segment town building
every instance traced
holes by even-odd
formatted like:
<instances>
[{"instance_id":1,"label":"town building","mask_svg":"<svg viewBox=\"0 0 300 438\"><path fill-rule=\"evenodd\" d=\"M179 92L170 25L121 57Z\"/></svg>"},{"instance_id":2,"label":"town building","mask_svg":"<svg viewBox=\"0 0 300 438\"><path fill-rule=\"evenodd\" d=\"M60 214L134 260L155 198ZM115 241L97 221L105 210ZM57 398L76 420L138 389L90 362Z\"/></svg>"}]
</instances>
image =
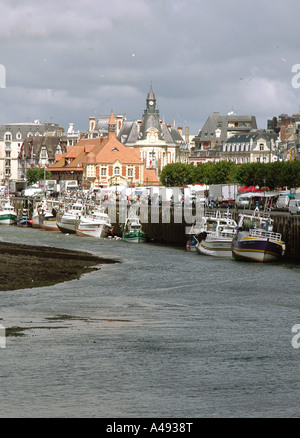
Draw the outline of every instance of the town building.
<instances>
[{"instance_id":1,"label":"town building","mask_svg":"<svg viewBox=\"0 0 300 438\"><path fill-rule=\"evenodd\" d=\"M117 138L124 146L136 149L139 153L142 161L147 169L155 170L156 174L159 175L163 167L169 163L182 162L188 162L189 152L189 143L184 140L183 136L182 127L175 128L175 123L166 123L160 119L160 115L157 106L156 98L151 86L146 99L146 107L140 120L133 121L117 118Z\"/></svg>"},{"instance_id":2,"label":"town building","mask_svg":"<svg viewBox=\"0 0 300 438\"><path fill-rule=\"evenodd\" d=\"M291 117L287 114L280 114L279 116L267 121L268 128L272 128L277 132L279 136L277 142L277 146L279 151L278 155L278 159L287 160L291 161L294 160L300 160L300 114L293 114Z\"/></svg>"},{"instance_id":3,"label":"town building","mask_svg":"<svg viewBox=\"0 0 300 438\"><path fill-rule=\"evenodd\" d=\"M4 124L0 126L0 184L7 184L11 180L15 181L21 178L26 178L25 170L26 166L22 167L23 163L19 161L19 157L22 145L25 140L32 139L39 137L46 137L51 136L62 137L64 134L64 128L55 123L43 123L38 120L33 122ZM34 159L29 165L36 163Z\"/></svg>"},{"instance_id":4,"label":"town building","mask_svg":"<svg viewBox=\"0 0 300 438\"><path fill-rule=\"evenodd\" d=\"M121 185L126 186L155 185L159 184L159 180L153 170L146 169L144 163L141 159L139 151L133 148L125 146L117 139L116 132L116 120L112 111L107 126L107 136L100 136L92 138L83 138L74 147L68 147L65 153L56 155L56 162L47 169L49 170L57 181L72 179L76 179L81 187L106 187Z\"/></svg>"},{"instance_id":5,"label":"town building","mask_svg":"<svg viewBox=\"0 0 300 438\"><path fill-rule=\"evenodd\" d=\"M32 136L25 139L21 146L18 157L18 172L16 180L26 180L26 173L29 168L47 167L55 162L55 155L65 153L67 145L67 136L58 136Z\"/></svg>"},{"instance_id":6,"label":"town building","mask_svg":"<svg viewBox=\"0 0 300 438\"><path fill-rule=\"evenodd\" d=\"M247 134L253 129L257 129L257 125L255 116L249 115L237 115L232 112L226 115L220 115L219 112L215 112L209 116L203 127L198 134L193 140L195 144L191 149L189 160L188 161L197 165L201 163L209 161L216 162L221 160L222 144L229 138L237 134Z\"/></svg>"},{"instance_id":7,"label":"town building","mask_svg":"<svg viewBox=\"0 0 300 438\"><path fill-rule=\"evenodd\" d=\"M235 134L223 142L222 146L222 150L220 153L220 159L223 160L233 161L238 164L258 162L265 163L269 163L277 160L278 151L276 145L277 134L271 130L253 130L245 134Z\"/></svg>"}]
</instances>

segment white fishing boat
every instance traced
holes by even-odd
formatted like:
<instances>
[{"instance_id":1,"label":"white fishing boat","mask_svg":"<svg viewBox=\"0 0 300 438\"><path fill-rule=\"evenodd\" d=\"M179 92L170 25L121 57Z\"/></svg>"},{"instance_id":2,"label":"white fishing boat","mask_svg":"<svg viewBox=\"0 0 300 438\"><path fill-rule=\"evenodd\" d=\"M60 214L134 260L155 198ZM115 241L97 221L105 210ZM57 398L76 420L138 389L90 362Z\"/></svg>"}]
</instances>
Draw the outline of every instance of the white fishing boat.
<instances>
[{"instance_id":1,"label":"white fishing boat","mask_svg":"<svg viewBox=\"0 0 300 438\"><path fill-rule=\"evenodd\" d=\"M0 214L0 224L10 225L15 224L16 224L17 220L17 213L14 208L9 197L6 201L1 207Z\"/></svg>"},{"instance_id":2,"label":"white fishing boat","mask_svg":"<svg viewBox=\"0 0 300 438\"><path fill-rule=\"evenodd\" d=\"M232 242L232 252L235 259L241 260L261 262L270 262L277 261L284 255L286 247L285 243L282 239L282 235L279 233L273 232L273 221L269 215L264 215L259 212L257 207L252 214L241 214L238 225L237 230Z\"/></svg>"},{"instance_id":3,"label":"white fishing boat","mask_svg":"<svg viewBox=\"0 0 300 438\"><path fill-rule=\"evenodd\" d=\"M147 241L148 240L148 236L147 234L143 232L142 227L140 220L135 211L130 211L124 225L122 225L122 240L127 242L138 243L142 243Z\"/></svg>"},{"instance_id":4,"label":"white fishing boat","mask_svg":"<svg viewBox=\"0 0 300 438\"><path fill-rule=\"evenodd\" d=\"M110 233L112 229L111 221L110 220L109 215L105 212L103 208L99 208L91 211L88 214L80 216L76 224L76 234L80 236L86 236L98 238L103 238L107 237Z\"/></svg>"},{"instance_id":5,"label":"white fishing boat","mask_svg":"<svg viewBox=\"0 0 300 438\"><path fill-rule=\"evenodd\" d=\"M231 247L234 234L236 230L237 223L232 219L232 215L229 213L220 214L218 211L215 215L204 217L203 230L198 236L199 241L196 245L196 251L200 254L222 257L232 257L232 251Z\"/></svg>"},{"instance_id":6,"label":"white fishing boat","mask_svg":"<svg viewBox=\"0 0 300 438\"><path fill-rule=\"evenodd\" d=\"M65 233L69 233L76 234L76 223L80 217L84 214L84 204L80 202L75 202L75 203L68 206L61 212L59 212L56 216L56 222L57 226L61 232Z\"/></svg>"}]
</instances>

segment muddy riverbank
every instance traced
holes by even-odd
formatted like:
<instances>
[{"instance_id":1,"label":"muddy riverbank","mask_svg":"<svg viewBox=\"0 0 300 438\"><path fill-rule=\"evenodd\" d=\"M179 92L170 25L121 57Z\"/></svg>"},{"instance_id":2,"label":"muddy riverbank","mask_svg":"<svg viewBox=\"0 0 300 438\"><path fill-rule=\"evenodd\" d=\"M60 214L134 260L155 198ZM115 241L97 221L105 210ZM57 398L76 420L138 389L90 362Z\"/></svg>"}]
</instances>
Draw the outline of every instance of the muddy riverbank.
<instances>
[{"instance_id":1,"label":"muddy riverbank","mask_svg":"<svg viewBox=\"0 0 300 438\"><path fill-rule=\"evenodd\" d=\"M100 269L101 265L109 263L117 263L117 260L106 259L84 252L67 250L58 248L22 245L17 244L0 242L0 291L5 291L37 287L48 286L67 281L78 279L85 273Z\"/></svg>"}]
</instances>

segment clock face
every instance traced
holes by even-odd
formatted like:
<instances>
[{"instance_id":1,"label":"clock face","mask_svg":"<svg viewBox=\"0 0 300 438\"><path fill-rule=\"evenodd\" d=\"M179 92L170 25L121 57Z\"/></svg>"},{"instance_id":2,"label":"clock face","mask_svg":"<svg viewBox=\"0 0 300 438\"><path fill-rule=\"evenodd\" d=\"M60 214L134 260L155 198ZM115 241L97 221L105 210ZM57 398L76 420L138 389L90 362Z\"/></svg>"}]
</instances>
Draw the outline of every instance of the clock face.
<instances>
[{"instance_id":1,"label":"clock face","mask_svg":"<svg viewBox=\"0 0 300 438\"><path fill-rule=\"evenodd\" d=\"M153 101L149 101L149 105L153 106L152 105L155 103Z\"/></svg>"}]
</instances>

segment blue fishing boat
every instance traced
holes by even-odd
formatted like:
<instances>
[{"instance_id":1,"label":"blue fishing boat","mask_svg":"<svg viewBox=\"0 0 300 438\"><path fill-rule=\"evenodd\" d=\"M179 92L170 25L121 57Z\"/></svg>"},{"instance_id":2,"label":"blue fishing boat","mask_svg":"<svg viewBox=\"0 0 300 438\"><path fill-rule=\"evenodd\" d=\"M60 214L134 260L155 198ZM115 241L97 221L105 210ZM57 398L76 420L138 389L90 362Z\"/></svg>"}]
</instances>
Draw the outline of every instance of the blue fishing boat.
<instances>
[{"instance_id":1,"label":"blue fishing boat","mask_svg":"<svg viewBox=\"0 0 300 438\"><path fill-rule=\"evenodd\" d=\"M31 227L32 225L32 218L30 217L29 210L25 209L23 209L20 216L19 217L17 221L17 226L22 227Z\"/></svg>"},{"instance_id":2,"label":"blue fishing boat","mask_svg":"<svg viewBox=\"0 0 300 438\"><path fill-rule=\"evenodd\" d=\"M273 232L272 219L268 216L261 215L258 209L255 209L252 215L245 214L241 214L235 235L234 236L232 242L232 253L235 259L242 260L262 262L273 262L279 260L284 254L286 248L285 244L282 240L282 235L279 233Z\"/></svg>"}]
</instances>

